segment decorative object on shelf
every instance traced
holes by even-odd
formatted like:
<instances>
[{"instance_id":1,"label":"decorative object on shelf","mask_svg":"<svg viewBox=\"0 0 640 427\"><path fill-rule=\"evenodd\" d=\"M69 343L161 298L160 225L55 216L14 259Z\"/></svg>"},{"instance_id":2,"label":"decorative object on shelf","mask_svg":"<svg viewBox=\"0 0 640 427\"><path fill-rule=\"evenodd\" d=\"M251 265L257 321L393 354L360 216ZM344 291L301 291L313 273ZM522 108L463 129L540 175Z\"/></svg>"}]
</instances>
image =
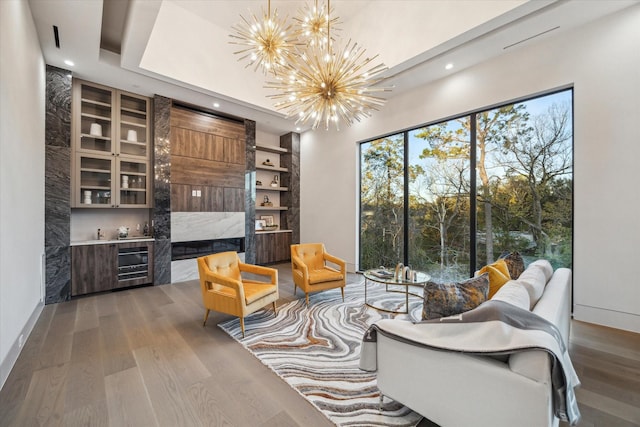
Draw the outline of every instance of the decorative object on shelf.
<instances>
[{"instance_id":1,"label":"decorative object on shelf","mask_svg":"<svg viewBox=\"0 0 640 427\"><path fill-rule=\"evenodd\" d=\"M149 226L148 221L145 221L145 223L143 229L143 235L145 236L149 236Z\"/></svg>"},{"instance_id":2,"label":"decorative object on shelf","mask_svg":"<svg viewBox=\"0 0 640 427\"><path fill-rule=\"evenodd\" d=\"M118 229L118 238L121 239L127 238L129 233L129 228L125 226L120 226Z\"/></svg>"},{"instance_id":3,"label":"decorative object on shelf","mask_svg":"<svg viewBox=\"0 0 640 427\"><path fill-rule=\"evenodd\" d=\"M94 136L98 136L102 137L102 127L100 124L96 123L92 123L90 126L90 135Z\"/></svg>"},{"instance_id":4,"label":"decorative object on shelf","mask_svg":"<svg viewBox=\"0 0 640 427\"><path fill-rule=\"evenodd\" d=\"M270 160L271 159L267 159L261 163L263 164L261 165L270 166L274 166L273 162L272 164Z\"/></svg>"},{"instance_id":5,"label":"decorative object on shelf","mask_svg":"<svg viewBox=\"0 0 640 427\"><path fill-rule=\"evenodd\" d=\"M261 219L259 220L255 220L255 229L258 230L262 230L265 228L266 224L265 220L261 220Z\"/></svg>"},{"instance_id":6,"label":"decorative object on shelf","mask_svg":"<svg viewBox=\"0 0 640 427\"><path fill-rule=\"evenodd\" d=\"M264 220L267 226L273 226L274 224L274 217L270 215L264 215L259 218L262 220Z\"/></svg>"},{"instance_id":7,"label":"decorative object on shelf","mask_svg":"<svg viewBox=\"0 0 640 427\"><path fill-rule=\"evenodd\" d=\"M256 180L256 186L262 186L262 182L260 180Z\"/></svg>"},{"instance_id":8,"label":"decorative object on shelf","mask_svg":"<svg viewBox=\"0 0 640 427\"><path fill-rule=\"evenodd\" d=\"M137 132L134 130L128 130L127 135L127 141L133 142L137 142Z\"/></svg>"},{"instance_id":9,"label":"decorative object on shelf","mask_svg":"<svg viewBox=\"0 0 640 427\"><path fill-rule=\"evenodd\" d=\"M92 191L84 191L84 198L83 203L86 204L92 204Z\"/></svg>"},{"instance_id":10,"label":"decorative object on shelf","mask_svg":"<svg viewBox=\"0 0 640 427\"><path fill-rule=\"evenodd\" d=\"M274 177L270 184L271 187L279 187L279 175L274 175Z\"/></svg>"},{"instance_id":11,"label":"decorative object on shelf","mask_svg":"<svg viewBox=\"0 0 640 427\"><path fill-rule=\"evenodd\" d=\"M273 204L269 199L268 195L265 195L261 204L261 206L273 206Z\"/></svg>"},{"instance_id":12,"label":"decorative object on shelf","mask_svg":"<svg viewBox=\"0 0 640 427\"><path fill-rule=\"evenodd\" d=\"M286 18L282 21L278 18L277 9L271 14L270 0L268 0L268 6L266 15L262 10L263 17L260 21L255 15L251 14L252 19L251 23L241 15L242 22L232 27L236 34L229 35L236 40L229 42L245 47L233 53L240 56L239 61L249 58L249 63L244 67L246 68L255 64L254 72L260 67L264 74L270 73L274 76L278 75L283 64L290 60L291 52L295 44L299 43L290 25L286 25Z\"/></svg>"},{"instance_id":13,"label":"decorative object on shelf","mask_svg":"<svg viewBox=\"0 0 640 427\"><path fill-rule=\"evenodd\" d=\"M127 175L123 175L122 178L122 188L124 189L128 189L129 187L129 177Z\"/></svg>"},{"instance_id":14,"label":"decorative object on shelf","mask_svg":"<svg viewBox=\"0 0 640 427\"><path fill-rule=\"evenodd\" d=\"M97 230L97 238L98 240L102 240L105 236L104 230L103 232L99 227Z\"/></svg>"}]
</instances>

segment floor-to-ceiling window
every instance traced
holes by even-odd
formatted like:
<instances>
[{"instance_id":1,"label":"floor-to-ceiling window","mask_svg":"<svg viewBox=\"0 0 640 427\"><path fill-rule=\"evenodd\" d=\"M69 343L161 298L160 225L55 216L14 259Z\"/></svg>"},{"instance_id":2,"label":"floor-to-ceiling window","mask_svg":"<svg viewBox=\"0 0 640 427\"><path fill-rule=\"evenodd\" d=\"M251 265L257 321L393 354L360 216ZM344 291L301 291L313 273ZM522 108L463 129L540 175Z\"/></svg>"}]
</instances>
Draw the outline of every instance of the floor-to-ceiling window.
<instances>
[{"instance_id":1,"label":"floor-to-ceiling window","mask_svg":"<svg viewBox=\"0 0 640 427\"><path fill-rule=\"evenodd\" d=\"M519 251L527 261L537 258L548 258L554 265L571 267L572 253L572 207L573 169L572 89L562 91L424 126L360 144L361 188L360 269L365 269L402 262L418 269L428 270L434 278L442 280L465 278L479 266L491 262L506 252Z\"/></svg>"},{"instance_id":2,"label":"floor-to-ceiling window","mask_svg":"<svg viewBox=\"0 0 640 427\"><path fill-rule=\"evenodd\" d=\"M404 164L405 152L404 135L401 133L365 143L361 145L360 218L360 264L370 266L391 265L404 259L405 254L404 247L404 207L405 203L404 196Z\"/></svg>"}]
</instances>

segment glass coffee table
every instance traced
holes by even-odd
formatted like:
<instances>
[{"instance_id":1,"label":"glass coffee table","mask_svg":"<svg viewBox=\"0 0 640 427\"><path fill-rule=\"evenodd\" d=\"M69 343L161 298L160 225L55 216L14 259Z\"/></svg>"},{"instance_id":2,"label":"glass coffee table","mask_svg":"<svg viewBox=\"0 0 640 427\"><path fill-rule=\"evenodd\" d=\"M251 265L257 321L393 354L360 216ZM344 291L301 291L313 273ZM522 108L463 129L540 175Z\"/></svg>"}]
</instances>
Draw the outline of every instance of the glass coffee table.
<instances>
[{"instance_id":1,"label":"glass coffee table","mask_svg":"<svg viewBox=\"0 0 640 427\"><path fill-rule=\"evenodd\" d=\"M424 286L430 280L430 276L426 273L415 270L415 280L396 279L392 272L378 268L365 271L363 274L365 278L365 305L380 311L397 314L408 314L409 310L409 295L421 298L424 296L410 292L410 286ZM404 311L392 310L377 306L369 302L367 298L367 290L370 282L385 285L385 292L391 292L400 293L405 295L405 307Z\"/></svg>"}]
</instances>

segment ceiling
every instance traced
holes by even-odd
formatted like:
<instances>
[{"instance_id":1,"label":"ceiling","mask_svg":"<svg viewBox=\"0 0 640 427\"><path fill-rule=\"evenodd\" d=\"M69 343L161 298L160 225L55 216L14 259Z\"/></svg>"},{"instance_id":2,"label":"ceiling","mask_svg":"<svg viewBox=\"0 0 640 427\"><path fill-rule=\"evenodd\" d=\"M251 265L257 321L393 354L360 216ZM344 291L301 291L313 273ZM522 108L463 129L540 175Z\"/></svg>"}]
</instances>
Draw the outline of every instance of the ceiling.
<instances>
[{"instance_id":1,"label":"ceiling","mask_svg":"<svg viewBox=\"0 0 640 427\"><path fill-rule=\"evenodd\" d=\"M29 0L46 63L72 71L74 76L144 95L162 95L224 114L256 120L258 130L278 134L296 130L296 124L273 108L263 75L239 62L233 53L238 47L229 43L233 25L254 14L259 17L268 4L263 0ZM510 51L636 4L636 0L334 0L330 3L336 16L340 17L340 37L356 41L389 67L384 85L394 87L384 95L389 98ZM271 4L281 18L296 16L305 4L304 0L273 0ZM58 26L60 48L56 47L53 26ZM73 60L74 66L65 65L64 60ZM451 70L444 69L447 63L454 64Z\"/></svg>"}]
</instances>

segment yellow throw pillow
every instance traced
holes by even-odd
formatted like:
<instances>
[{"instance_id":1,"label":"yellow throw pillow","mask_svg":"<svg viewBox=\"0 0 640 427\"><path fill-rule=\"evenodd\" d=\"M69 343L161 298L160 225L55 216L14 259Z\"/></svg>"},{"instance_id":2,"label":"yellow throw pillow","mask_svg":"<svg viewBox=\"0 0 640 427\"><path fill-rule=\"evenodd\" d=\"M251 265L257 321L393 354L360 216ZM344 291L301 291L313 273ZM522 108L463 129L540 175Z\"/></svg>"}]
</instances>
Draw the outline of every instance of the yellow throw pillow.
<instances>
[{"instance_id":1,"label":"yellow throw pillow","mask_svg":"<svg viewBox=\"0 0 640 427\"><path fill-rule=\"evenodd\" d=\"M509 273L508 266L504 259L500 259L495 262L482 268L479 272L479 274L487 272L489 276L489 285L490 287L489 292L488 299L491 299L496 292L507 282L511 279Z\"/></svg>"}]
</instances>

